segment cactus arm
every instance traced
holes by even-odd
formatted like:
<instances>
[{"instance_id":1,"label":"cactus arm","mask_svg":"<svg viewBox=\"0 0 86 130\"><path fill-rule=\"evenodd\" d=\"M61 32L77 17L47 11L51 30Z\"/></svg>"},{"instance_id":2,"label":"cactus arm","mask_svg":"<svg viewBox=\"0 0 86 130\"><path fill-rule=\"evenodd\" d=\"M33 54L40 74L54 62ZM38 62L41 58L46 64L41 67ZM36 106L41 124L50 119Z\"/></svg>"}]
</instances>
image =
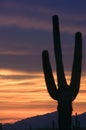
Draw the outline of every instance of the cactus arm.
<instances>
[{"instance_id":1,"label":"cactus arm","mask_svg":"<svg viewBox=\"0 0 86 130\"><path fill-rule=\"evenodd\" d=\"M56 62L57 76L58 87L67 86L67 83L65 77L63 65L62 58L61 48L60 37L59 24L58 16L54 15L53 18L53 31L54 45L55 56Z\"/></svg>"},{"instance_id":2,"label":"cactus arm","mask_svg":"<svg viewBox=\"0 0 86 130\"><path fill-rule=\"evenodd\" d=\"M81 67L82 57L82 37L80 32L77 32L75 36L75 43L74 58L72 72L71 81L70 86L72 93L72 99L73 101L76 97L78 93L80 86L81 71Z\"/></svg>"},{"instance_id":3,"label":"cactus arm","mask_svg":"<svg viewBox=\"0 0 86 130\"><path fill-rule=\"evenodd\" d=\"M47 89L51 97L56 100L58 99L58 92L55 84L54 79L52 72L52 71L49 59L48 51L43 51L42 54L42 61L44 74L46 83Z\"/></svg>"}]
</instances>

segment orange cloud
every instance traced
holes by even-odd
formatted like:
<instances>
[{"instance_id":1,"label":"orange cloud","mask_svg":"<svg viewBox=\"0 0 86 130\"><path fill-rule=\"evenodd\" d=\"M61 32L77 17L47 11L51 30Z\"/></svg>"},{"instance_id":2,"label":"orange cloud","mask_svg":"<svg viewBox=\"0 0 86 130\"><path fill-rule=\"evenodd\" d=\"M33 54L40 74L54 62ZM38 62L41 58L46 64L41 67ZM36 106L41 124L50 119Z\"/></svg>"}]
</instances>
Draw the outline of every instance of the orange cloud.
<instances>
[{"instance_id":1,"label":"orange cloud","mask_svg":"<svg viewBox=\"0 0 86 130\"><path fill-rule=\"evenodd\" d=\"M1 74L2 75L9 76L13 75L15 76L26 75L26 78L22 79L23 78L18 79L20 80L12 78L11 76L10 79L0 79L1 84L0 85L0 113L2 120L0 121L4 123L7 122L14 122L17 120L18 120L29 117L46 113L54 111L56 111L57 107L57 102L52 99L49 95L47 91L44 79L43 73L28 73L20 71L8 70L0 70ZM80 91L76 99L73 104L74 111L73 114L76 110L79 113L81 113L85 111L86 100L85 95L86 91L85 86L86 86L85 81L86 76L82 76L81 87L80 89L83 90L83 93ZM66 72L66 76L68 83L70 80L70 72ZM56 79L55 73L54 72L55 81ZM80 109L78 108L77 110L77 106L81 107ZM9 117L8 115L9 112ZM28 75L28 79L27 77Z\"/></svg>"}]
</instances>

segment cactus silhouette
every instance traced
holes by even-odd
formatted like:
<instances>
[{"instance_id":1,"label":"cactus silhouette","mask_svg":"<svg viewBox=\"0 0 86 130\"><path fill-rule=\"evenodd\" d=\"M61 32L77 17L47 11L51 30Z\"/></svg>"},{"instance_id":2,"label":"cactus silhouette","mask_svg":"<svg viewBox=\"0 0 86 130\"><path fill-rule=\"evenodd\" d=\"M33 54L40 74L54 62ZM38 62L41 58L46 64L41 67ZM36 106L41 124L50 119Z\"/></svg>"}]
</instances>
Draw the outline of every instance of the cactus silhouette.
<instances>
[{"instance_id":1,"label":"cactus silhouette","mask_svg":"<svg viewBox=\"0 0 86 130\"><path fill-rule=\"evenodd\" d=\"M47 89L50 95L53 99L58 101L58 108L57 106L58 112L58 120L59 130L71 130L71 122L72 106L72 102L76 97L79 91L80 85L81 71L82 53L82 37L80 32L77 32L75 35L75 42L74 57L72 71L70 85L68 85L66 80L65 77L63 65L62 58L61 46L60 39L59 21L58 17L59 16L55 15L53 17L53 30L54 44L54 48L56 64L57 79L58 87L57 87L55 82L54 79L50 62L49 58L49 54L47 50L44 50L42 53L42 60L44 75L46 83Z\"/></svg>"}]
</instances>

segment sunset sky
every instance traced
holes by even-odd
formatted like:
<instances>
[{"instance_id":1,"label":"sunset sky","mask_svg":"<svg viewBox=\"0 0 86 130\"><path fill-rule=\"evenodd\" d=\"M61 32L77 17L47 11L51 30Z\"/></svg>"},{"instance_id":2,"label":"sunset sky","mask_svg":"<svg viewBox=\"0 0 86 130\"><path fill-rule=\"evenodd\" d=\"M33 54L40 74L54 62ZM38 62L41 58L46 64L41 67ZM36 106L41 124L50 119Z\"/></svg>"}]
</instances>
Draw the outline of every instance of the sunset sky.
<instances>
[{"instance_id":1,"label":"sunset sky","mask_svg":"<svg viewBox=\"0 0 86 130\"><path fill-rule=\"evenodd\" d=\"M55 64L53 46L52 20L52 16L56 14L59 16L60 26L61 38L61 42L63 58L65 73L68 83L70 83L71 74L73 59L75 40L75 33L78 31L82 32L83 40L83 53L82 70L82 74L79 94L76 99L73 103L73 114L78 113L78 114L86 112L86 0L70 0L72 1L66 0L66 2L63 0L56 1L58 0L1 0L0 3L0 122L4 123L9 122L14 122L21 119L33 116L40 115L51 112L56 111L57 106L57 102L52 99L49 95L46 88L43 72L42 65L42 51L46 49L49 51L50 58L55 79L56 79L55 72Z\"/></svg>"}]
</instances>

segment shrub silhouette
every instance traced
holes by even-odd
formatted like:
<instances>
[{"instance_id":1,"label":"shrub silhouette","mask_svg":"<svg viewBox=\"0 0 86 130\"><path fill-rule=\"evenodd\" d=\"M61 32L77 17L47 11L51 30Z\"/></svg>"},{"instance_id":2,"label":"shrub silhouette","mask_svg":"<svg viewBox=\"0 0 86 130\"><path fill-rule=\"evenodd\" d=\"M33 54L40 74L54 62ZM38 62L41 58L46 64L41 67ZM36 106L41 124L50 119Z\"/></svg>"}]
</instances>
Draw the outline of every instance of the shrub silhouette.
<instances>
[{"instance_id":1,"label":"shrub silhouette","mask_svg":"<svg viewBox=\"0 0 86 130\"><path fill-rule=\"evenodd\" d=\"M76 97L79 91L80 85L81 71L82 53L82 37L80 32L77 32L75 35L75 44L74 57L72 71L71 80L70 85L68 85L66 80L65 77L63 65L62 58L61 46L60 39L59 23L58 16L54 15L53 18L53 28L54 46L55 57L56 63L57 79L58 85L58 89L55 83L52 71L51 64L50 66L49 54L47 50L44 50L42 53L42 59L44 75L46 83L47 89L50 95L53 99L58 101L58 108L57 106L58 112L58 120L59 130L71 130L71 122L72 106L72 102Z\"/></svg>"}]
</instances>

